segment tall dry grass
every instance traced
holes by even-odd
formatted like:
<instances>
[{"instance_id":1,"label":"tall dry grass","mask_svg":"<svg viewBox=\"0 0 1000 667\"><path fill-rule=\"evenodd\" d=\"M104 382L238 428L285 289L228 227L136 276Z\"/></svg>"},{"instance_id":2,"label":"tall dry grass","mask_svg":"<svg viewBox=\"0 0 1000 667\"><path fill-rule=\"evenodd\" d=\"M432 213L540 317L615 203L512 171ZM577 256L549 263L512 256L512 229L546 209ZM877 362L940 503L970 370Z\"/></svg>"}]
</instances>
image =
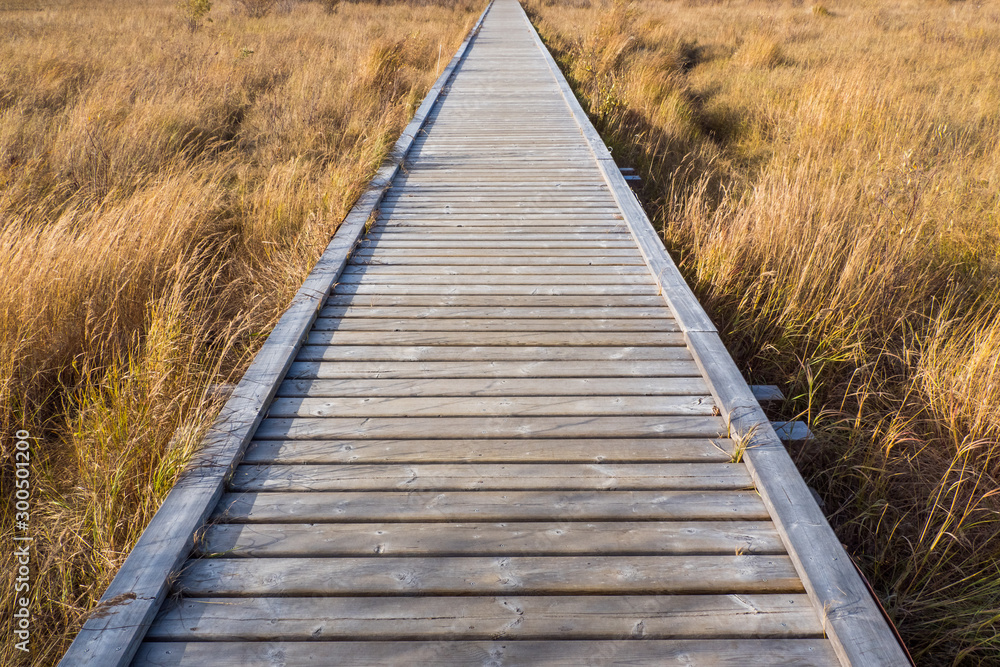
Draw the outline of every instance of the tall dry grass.
<instances>
[{"instance_id":1,"label":"tall dry grass","mask_svg":"<svg viewBox=\"0 0 1000 667\"><path fill-rule=\"evenodd\" d=\"M173 0L120 3L109 0L25 0L0 7L0 358L0 446L4 535L13 532L14 433L26 429L33 438L31 474L32 595L31 655L15 651L11 623L3 622L0 664L54 664L146 524L223 401L217 385L235 381L475 18L480 2L317 3L267 2L265 18L255 18L246 3L217 2L196 20ZM10 548L4 548L1 615L9 621L13 608L15 565Z\"/></svg>"},{"instance_id":2,"label":"tall dry grass","mask_svg":"<svg viewBox=\"0 0 1000 667\"><path fill-rule=\"evenodd\" d=\"M643 196L665 241L712 315L749 380L781 384L789 396L781 416L807 419L819 438L792 452L808 482L819 490L832 524L873 585L920 664L1000 664L1000 164L1000 4L940 1L772 2L530 0L532 16L621 164L637 167L645 179Z\"/></svg>"}]
</instances>

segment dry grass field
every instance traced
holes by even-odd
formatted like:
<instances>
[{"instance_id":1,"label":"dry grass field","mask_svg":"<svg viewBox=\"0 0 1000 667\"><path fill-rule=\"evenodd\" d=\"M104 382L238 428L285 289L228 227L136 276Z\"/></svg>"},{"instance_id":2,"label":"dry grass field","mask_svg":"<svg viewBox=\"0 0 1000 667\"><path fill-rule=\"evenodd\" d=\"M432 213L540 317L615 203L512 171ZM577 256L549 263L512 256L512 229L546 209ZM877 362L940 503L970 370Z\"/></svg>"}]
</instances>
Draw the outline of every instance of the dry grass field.
<instances>
[{"instance_id":1,"label":"dry grass field","mask_svg":"<svg viewBox=\"0 0 1000 667\"><path fill-rule=\"evenodd\" d=\"M3 622L0 664L54 664L156 508L222 401L214 386L236 379L482 8L479 1L354 3L247 0L218 0L210 6L202 0L136 0L9 0L0 4L0 388L3 534L14 531L14 433L22 428L31 434L32 632L30 657L14 649L11 622ZM1 558L2 617L11 619L16 568L9 542Z\"/></svg>"},{"instance_id":2,"label":"dry grass field","mask_svg":"<svg viewBox=\"0 0 1000 667\"><path fill-rule=\"evenodd\" d=\"M781 416L809 421L818 438L792 451L802 472L825 501L825 511L921 665L1000 665L1000 235L1000 3L932 0L823 0L823 4L756 0L528 1L533 18L622 165L635 166L644 177L643 197L666 243L707 307L746 376L755 382L780 384L789 396Z\"/></svg>"}]
</instances>

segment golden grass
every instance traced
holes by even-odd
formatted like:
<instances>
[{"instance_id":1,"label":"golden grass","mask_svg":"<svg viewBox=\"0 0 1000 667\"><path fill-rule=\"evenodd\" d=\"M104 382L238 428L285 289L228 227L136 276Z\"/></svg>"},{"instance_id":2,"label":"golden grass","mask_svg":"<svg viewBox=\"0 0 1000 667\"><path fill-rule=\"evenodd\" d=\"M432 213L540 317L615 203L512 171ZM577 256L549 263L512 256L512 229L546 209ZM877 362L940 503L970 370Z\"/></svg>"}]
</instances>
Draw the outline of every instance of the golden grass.
<instances>
[{"instance_id":1,"label":"golden grass","mask_svg":"<svg viewBox=\"0 0 1000 667\"><path fill-rule=\"evenodd\" d=\"M10 623L5 623L0 663L54 664L159 504L223 400L214 385L235 381L481 9L480 3L267 3L268 16L253 19L247 4L217 3L191 30L190 15L173 0L120 3L109 0L23 0L0 8L0 285L0 429L4 534L13 531L13 433L24 428L35 438L32 453L33 615L30 657L14 650ZM10 549L3 550L2 615L11 618L15 570Z\"/></svg>"},{"instance_id":2,"label":"golden grass","mask_svg":"<svg viewBox=\"0 0 1000 667\"><path fill-rule=\"evenodd\" d=\"M641 3L531 0L532 16L618 159L642 172L647 209L750 380L781 384L789 395L782 417L807 419L820 439L792 452L807 479L824 496L831 521L880 596L920 664L997 664L1000 660L1000 496L1000 114L1000 4L909 0L801 3L648 0Z\"/></svg>"}]
</instances>

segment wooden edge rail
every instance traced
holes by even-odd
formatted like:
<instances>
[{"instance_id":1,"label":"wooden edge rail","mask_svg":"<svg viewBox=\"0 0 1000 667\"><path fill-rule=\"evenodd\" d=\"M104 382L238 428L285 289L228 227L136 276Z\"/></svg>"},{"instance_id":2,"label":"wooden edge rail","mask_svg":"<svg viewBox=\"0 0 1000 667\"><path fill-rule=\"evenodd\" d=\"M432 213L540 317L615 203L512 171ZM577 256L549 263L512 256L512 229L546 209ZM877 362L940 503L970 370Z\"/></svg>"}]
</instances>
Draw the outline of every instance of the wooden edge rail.
<instances>
[{"instance_id":1,"label":"wooden edge rail","mask_svg":"<svg viewBox=\"0 0 1000 667\"><path fill-rule=\"evenodd\" d=\"M229 398L196 454L158 510L61 661L60 666L120 667L130 663L166 596L172 580L192 550L196 531L203 525L214 508L274 394L345 265L350 254L393 179L443 89L467 51L493 2L485 8L446 68L442 72L361 197L356 202Z\"/></svg>"},{"instance_id":2,"label":"wooden edge rail","mask_svg":"<svg viewBox=\"0 0 1000 667\"><path fill-rule=\"evenodd\" d=\"M595 158L627 224L675 317L726 421L732 437L744 448L743 458L817 612L841 662L855 667L908 665L912 664L817 504L801 476L721 340L709 317L666 251L661 240L547 48L524 13L525 20Z\"/></svg>"}]
</instances>

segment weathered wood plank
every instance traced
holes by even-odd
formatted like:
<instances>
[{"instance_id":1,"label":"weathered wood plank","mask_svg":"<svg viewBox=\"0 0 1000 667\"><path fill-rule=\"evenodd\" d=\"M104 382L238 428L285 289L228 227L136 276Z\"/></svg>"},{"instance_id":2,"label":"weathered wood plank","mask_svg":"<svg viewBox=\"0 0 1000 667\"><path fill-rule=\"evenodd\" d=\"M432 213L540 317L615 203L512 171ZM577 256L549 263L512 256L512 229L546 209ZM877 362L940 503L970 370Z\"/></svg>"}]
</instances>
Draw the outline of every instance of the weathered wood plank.
<instances>
[{"instance_id":1,"label":"weathered wood plank","mask_svg":"<svg viewBox=\"0 0 1000 667\"><path fill-rule=\"evenodd\" d=\"M272 418L279 417L444 417L571 416L587 417L604 416L676 416L713 415L717 410L711 397L707 395L609 396L587 397L564 396L454 397L285 397L274 399L267 413Z\"/></svg>"},{"instance_id":2,"label":"weathered wood plank","mask_svg":"<svg viewBox=\"0 0 1000 667\"><path fill-rule=\"evenodd\" d=\"M555 231L535 230L514 234L504 227L460 228L449 229L445 227L417 230L402 228L389 228L376 225L366 237L365 242L368 247L378 247L384 244L407 245L411 243L437 242L458 243L481 246L502 243L510 245L521 241L535 243L560 243L566 241L577 243L601 244L614 241L620 247L631 247L635 244L623 226L594 229L584 233L575 233L565 232L568 226L556 227Z\"/></svg>"},{"instance_id":3,"label":"weathered wood plank","mask_svg":"<svg viewBox=\"0 0 1000 667\"><path fill-rule=\"evenodd\" d=\"M276 395L282 397L328 397L367 396L380 397L395 396L412 398L426 396L456 397L497 396L654 396L708 395L707 383L701 378L638 378L504 378L396 380L391 379L307 380L287 380L280 386Z\"/></svg>"},{"instance_id":4,"label":"weathered wood plank","mask_svg":"<svg viewBox=\"0 0 1000 667\"><path fill-rule=\"evenodd\" d=\"M214 524L207 527L197 543L197 554L201 556L254 557L324 557L381 555L388 556L422 556L599 555L784 554L784 548L772 524L766 521L632 521L584 522L560 521L554 522L456 523L288 524Z\"/></svg>"},{"instance_id":5,"label":"weathered wood plank","mask_svg":"<svg viewBox=\"0 0 1000 667\"><path fill-rule=\"evenodd\" d=\"M633 464L611 463L588 464L508 463L499 464L469 463L428 464L406 463L402 464L269 465L244 464L238 467L229 484L230 491L374 491L417 490L421 491L510 490L679 490L750 489L753 485L745 466L737 463L703 463Z\"/></svg>"},{"instance_id":6,"label":"weathered wood plank","mask_svg":"<svg viewBox=\"0 0 1000 667\"><path fill-rule=\"evenodd\" d=\"M807 423L800 421L777 421L771 423L776 435L780 440L788 442L799 442L813 439L814 437Z\"/></svg>"},{"instance_id":7,"label":"weathered wood plank","mask_svg":"<svg viewBox=\"0 0 1000 667\"><path fill-rule=\"evenodd\" d=\"M488 266L535 266L558 265L564 266L577 265L591 266L622 265L643 266L641 257L637 255L622 256L584 255L572 255L554 256L549 254L527 257L491 255L468 256L464 255L438 256L423 256L403 253L393 255L387 254L371 255L359 254L351 258L350 263L356 265L368 264L393 265L425 265L429 266L444 265L448 266L465 265Z\"/></svg>"},{"instance_id":8,"label":"weathered wood plank","mask_svg":"<svg viewBox=\"0 0 1000 667\"><path fill-rule=\"evenodd\" d=\"M337 523L403 521L459 522L464 521L582 521L633 520L763 520L770 518L754 491L508 491L501 492L483 491L411 492L402 491L373 494L365 492L255 492L227 493L218 504L214 520L235 523Z\"/></svg>"},{"instance_id":9,"label":"weathered wood plank","mask_svg":"<svg viewBox=\"0 0 1000 667\"><path fill-rule=\"evenodd\" d=\"M514 346L440 345L410 346L388 345L310 345L302 345L296 357L296 361L391 361L408 362L431 361L457 361L474 358L477 362L556 361L688 361L693 358L687 348L680 346L649 346L623 347L611 346Z\"/></svg>"},{"instance_id":10,"label":"weathered wood plank","mask_svg":"<svg viewBox=\"0 0 1000 667\"><path fill-rule=\"evenodd\" d=\"M604 298L636 295L643 296L658 296L658 287L653 285L635 284L582 284L546 285L540 281L533 284L500 283L486 284L472 284L467 280L463 285L426 285L403 280L390 282L339 283L335 288L335 295L429 295L437 297L487 295L517 296L523 301L533 301L536 296L595 296Z\"/></svg>"},{"instance_id":11,"label":"weathered wood plank","mask_svg":"<svg viewBox=\"0 0 1000 667\"><path fill-rule=\"evenodd\" d=\"M382 557L317 559L270 558L266 559L226 558L192 560L179 576L175 588L186 596L280 596L420 594L424 595L528 593L533 594L599 594L612 591L618 594L686 594L801 593L801 583L788 557L775 555L703 556L616 556L488 557Z\"/></svg>"},{"instance_id":12,"label":"weathered wood plank","mask_svg":"<svg viewBox=\"0 0 1000 667\"><path fill-rule=\"evenodd\" d=\"M718 437L726 432L722 417L702 416L674 416L492 417L351 417L339 418L329 417L265 418L256 432L256 437L262 439L344 439L439 438L559 438L618 437L626 438L669 437Z\"/></svg>"},{"instance_id":13,"label":"weathered wood plank","mask_svg":"<svg viewBox=\"0 0 1000 667\"><path fill-rule=\"evenodd\" d=\"M451 346L469 344L477 346L575 347L586 346L662 347L681 347L685 346L683 334L668 331L646 332L612 331L544 331L540 332L508 331L482 331L477 328L464 331L394 331L390 329L375 333L362 331L340 330L329 331L315 330L310 332L306 344L314 346L326 345L345 346L372 345L397 346L419 346L436 345Z\"/></svg>"},{"instance_id":14,"label":"weathered wood plank","mask_svg":"<svg viewBox=\"0 0 1000 667\"><path fill-rule=\"evenodd\" d=\"M448 255L452 254L463 255L494 254L508 256L508 251L524 249L526 256L533 256L537 250L550 250L551 252L537 254L547 256L560 256L564 254L587 254L572 251L581 251L608 250L607 256L631 256L636 252L633 241L625 240L545 241L504 239L440 240L436 239L422 240L399 240L385 238L369 242L361 242L354 252L360 256L370 253L374 255L383 254L406 254L419 251L430 256Z\"/></svg>"},{"instance_id":15,"label":"weathered wood plank","mask_svg":"<svg viewBox=\"0 0 1000 667\"><path fill-rule=\"evenodd\" d=\"M350 665L354 667L375 667L425 665L447 666L544 664L548 667L577 667L588 664L598 664L610 667L645 667L675 663L695 667L745 666L750 656L755 667L833 666L839 663L826 639L696 640L502 641L492 642L276 642L152 642L144 644L137 658L137 665L155 667L282 667L289 665L316 663L318 655L325 664Z\"/></svg>"},{"instance_id":16,"label":"weathered wood plank","mask_svg":"<svg viewBox=\"0 0 1000 667\"><path fill-rule=\"evenodd\" d=\"M320 312L321 318L348 318L352 317L410 319L460 318L465 319L509 319L514 318L561 319L565 320L578 319L593 320L630 318L648 320L652 319L672 320L672 311L665 307L628 307L522 306L495 307L459 306L366 306L359 303L355 305L326 306Z\"/></svg>"},{"instance_id":17,"label":"weathered wood plank","mask_svg":"<svg viewBox=\"0 0 1000 667\"><path fill-rule=\"evenodd\" d=\"M405 175L399 175L393 183L388 193L391 196L397 196L403 193L415 193L425 195L467 195L475 197L487 193L488 195L503 194L510 196L556 196L571 197L581 193L586 194L600 193L604 196L609 196L610 191L605 181L581 186L549 180L541 181L527 181L515 184L505 183L496 183L485 186L480 184L457 181L449 184L429 185L430 184L416 185L407 183Z\"/></svg>"},{"instance_id":18,"label":"weathered wood plank","mask_svg":"<svg viewBox=\"0 0 1000 667\"><path fill-rule=\"evenodd\" d=\"M257 440L251 443L243 460L248 463L337 463L358 462L377 463L400 462L696 462L726 462L733 459L735 446L728 438L647 438L509 439L359 440Z\"/></svg>"},{"instance_id":19,"label":"weathered wood plank","mask_svg":"<svg viewBox=\"0 0 1000 667\"><path fill-rule=\"evenodd\" d=\"M513 318L496 319L484 317L474 319L430 317L424 318L370 318L357 315L343 318L318 318L314 323L313 332L324 331L430 332L522 332L562 333L569 337L578 332L673 332L677 330L676 322L666 317L633 318L565 319L555 319L540 317L531 319Z\"/></svg>"},{"instance_id":20,"label":"weathered wood plank","mask_svg":"<svg viewBox=\"0 0 1000 667\"><path fill-rule=\"evenodd\" d=\"M604 208L608 206L616 207L612 197L606 192L592 192L588 190L581 190L574 195L553 193L526 194L493 192L481 196L457 194L453 191L434 195L419 191L410 192L398 191L383 198L385 205L406 206L417 208L430 207L438 207L445 205L460 207L488 204L500 204L505 208L511 208L535 210L538 204L544 204L549 207L566 206L581 208Z\"/></svg>"},{"instance_id":21,"label":"weathered wood plank","mask_svg":"<svg viewBox=\"0 0 1000 667\"><path fill-rule=\"evenodd\" d=\"M555 208L549 209L506 207L487 202L477 207L445 208L413 207L400 204L380 209L380 216L398 220L416 219L428 220L460 218L468 220L547 219L571 223L578 216L605 220L610 227L622 221L615 216L617 208ZM361 247L390 248L394 247L423 248L429 249L479 247L487 241L503 248L548 249L555 251L563 249L636 248L634 241L623 234L611 239L588 236L582 238L552 239L538 239L531 236L491 235L489 239L479 237L453 239L433 238L398 239L390 235L364 240Z\"/></svg>"},{"instance_id":22,"label":"weathered wood plank","mask_svg":"<svg viewBox=\"0 0 1000 667\"><path fill-rule=\"evenodd\" d=\"M627 228L619 221L615 224L604 227L596 226L578 226L572 223L546 224L527 226L502 226L496 225L474 226L464 225L460 227L452 225L411 227L390 224L386 221L374 226L368 237L372 239L389 238L427 238L433 234L435 238L439 235L457 238L477 238L486 240L516 236L524 236L529 238L555 240L563 236L576 239L604 238L620 238L627 235Z\"/></svg>"},{"instance_id":23,"label":"weathered wood plank","mask_svg":"<svg viewBox=\"0 0 1000 667\"><path fill-rule=\"evenodd\" d=\"M150 629L148 640L275 641L353 640L514 639L633 639L822 637L822 628L807 596L795 594L774 595L748 594L744 595L538 596L402 598L397 597L299 598L215 598L185 599L164 610ZM258 619L275 619L265 625Z\"/></svg>"},{"instance_id":24,"label":"weathered wood plank","mask_svg":"<svg viewBox=\"0 0 1000 667\"><path fill-rule=\"evenodd\" d=\"M446 307L469 308L580 308L598 309L607 308L663 308L662 298L656 295L601 295L579 296L552 296L543 294L527 295L404 295L391 294L373 295L342 295L334 293L328 299L326 308L348 307L354 306L386 308L393 307L423 307L442 308Z\"/></svg>"},{"instance_id":25,"label":"weathered wood plank","mask_svg":"<svg viewBox=\"0 0 1000 667\"><path fill-rule=\"evenodd\" d=\"M456 230L474 229L481 230L488 228L503 232L519 229L536 229L573 228L578 231L585 232L591 230L600 232L620 230L624 224L622 220L605 218L595 219L580 216L562 219L550 216L534 219L522 214L515 220L507 219L469 220L455 216L426 220L418 218L407 219L381 218L374 229L387 231L396 230L414 232L422 232L429 229L439 229L447 227Z\"/></svg>"},{"instance_id":26,"label":"weathered wood plank","mask_svg":"<svg viewBox=\"0 0 1000 667\"><path fill-rule=\"evenodd\" d=\"M357 249L352 255L352 259L374 261L400 259L410 260L425 259L433 259L443 263L457 262L462 259L486 257L498 260L507 259L519 264L532 258L549 262L561 262L574 259L595 262L599 259L612 260L625 264L629 260L641 260L641 255L634 248L614 248L604 249L598 254L593 252L594 248L569 248L560 250L523 248L495 247L488 243L477 246L465 248L421 248L418 256L415 248L397 247L365 247Z\"/></svg>"},{"instance_id":27,"label":"weathered wood plank","mask_svg":"<svg viewBox=\"0 0 1000 667\"><path fill-rule=\"evenodd\" d=\"M492 286L546 286L550 288L570 287L605 288L625 286L647 287L653 283L649 276L630 274L600 275L572 273L561 273L535 274L527 273L491 275L453 271L446 273L408 273L401 267L394 273L387 272L388 267L372 266L368 270L355 266L353 271L342 274L338 288L369 286L396 285L449 287L466 285L479 287Z\"/></svg>"},{"instance_id":28,"label":"weathered wood plank","mask_svg":"<svg viewBox=\"0 0 1000 667\"><path fill-rule=\"evenodd\" d=\"M538 276L546 276L543 280L558 280L560 276L607 276L615 280L617 276L635 276L644 281L652 279L644 266L634 265L593 266L585 265L553 266L527 266L515 265L503 266L457 265L420 266L415 265L351 265L346 267L342 275L346 278L353 275L380 276L384 274L397 274L431 276L455 276L462 277L476 275L475 281L493 276L529 276L533 279Z\"/></svg>"},{"instance_id":29,"label":"weathered wood plank","mask_svg":"<svg viewBox=\"0 0 1000 667\"><path fill-rule=\"evenodd\" d=\"M576 377L580 378L601 377L698 377L697 365L690 361L638 361L430 361L408 362L402 361L380 362L368 362L346 361L342 362L298 361L292 364L286 376L291 379L390 378L413 378L417 379L440 378L495 378Z\"/></svg>"},{"instance_id":30,"label":"weathered wood plank","mask_svg":"<svg viewBox=\"0 0 1000 667\"><path fill-rule=\"evenodd\" d=\"M761 403L771 403L783 401L785 398L784 394L778 386L772 385L751 385L750 389L756 400Z\"/></svg>"}]
</instances>

